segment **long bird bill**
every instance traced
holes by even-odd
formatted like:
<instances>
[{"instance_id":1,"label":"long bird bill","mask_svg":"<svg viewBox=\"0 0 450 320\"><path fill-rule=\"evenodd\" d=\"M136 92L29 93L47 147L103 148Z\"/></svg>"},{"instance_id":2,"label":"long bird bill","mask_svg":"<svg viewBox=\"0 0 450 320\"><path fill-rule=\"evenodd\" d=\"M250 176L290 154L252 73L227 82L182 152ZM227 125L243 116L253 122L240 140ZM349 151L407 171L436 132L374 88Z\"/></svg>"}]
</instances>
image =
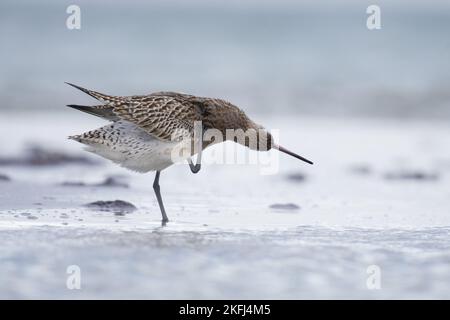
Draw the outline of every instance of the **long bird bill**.
<instances>
[{"instance_id":1,"label":"long bird bill","mask_svg":"<svg viewBox=\"0 0 450 320\"><path fill-rule=\"evenodd\" d=\"M281 146L275 144L274 146L273 144L273 148L278 150L281 152L285 153L289 155L305 162L309 164L313 165L313 162L285 148Z\"/></svg>"}]
</instances>

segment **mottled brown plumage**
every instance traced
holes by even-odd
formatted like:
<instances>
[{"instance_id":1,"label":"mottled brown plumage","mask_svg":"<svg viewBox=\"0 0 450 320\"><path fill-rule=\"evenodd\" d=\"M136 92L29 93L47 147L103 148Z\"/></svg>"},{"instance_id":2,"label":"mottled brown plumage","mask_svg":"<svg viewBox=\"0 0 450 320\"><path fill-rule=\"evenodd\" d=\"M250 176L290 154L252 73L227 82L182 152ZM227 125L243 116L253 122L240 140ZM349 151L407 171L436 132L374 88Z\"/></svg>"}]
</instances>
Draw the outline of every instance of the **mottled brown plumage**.
<instances>
[{"instance_id":1,"label":"mottled brown plumage","mask_svg":"<svg viewBox=\"0 0 450 320\"><path fill-rule=\"evenodd\" d=\"M202 121L203 130L212 129L219 129L225 138L226 129L241 129L245 131L249 129L258 130L264 128L250 120L242 110L225 100L195 96L173 92L158 92L147 95L123 96L110 96L70 84L106 104L91 107L70 105L72 107L80 109L85 108L81 110L111 120L116 121L120 119L128 121L136 125L158 139L165 141L172 141L184 134L193 134L194 125L195 121Z\"/></svg>"},{"instance_id":2,"label":"mottled brown plumage","mask_svg":"<svg viewBox=\"0 0 450 320\"><path fill-rule=\"evenodd\" d=\"M68 106L103 118L113 122L108 125L82 134L69 137L87 146L87 150L115 162L126 168L140 172L156 171L154 188L161 211L164 225L168 220L163 204L159 184L160 172L173 164L182 160L187 160L192 172L197 173L200 169L202 150L211 145L229 139L255 150L264 151L274 148L302 160L312 164L312 162L273 143L272 137L263 127L250 120L244 112L234 105L222 99L200 97L174 92L158 92L147 95L123 96L113 96L86 89L69 83L72 86L88 94L104 104L94 106L68 105ZM221 139L203 140L203 134L209 129L214 129L221 134ZM194 166L190 157L198 153L197 162ZM202 133L195 132L199 122ZM180 144L182 156L178 157ZM229 135L230 130L233 134Z\"/></svg>"}]
</instances>

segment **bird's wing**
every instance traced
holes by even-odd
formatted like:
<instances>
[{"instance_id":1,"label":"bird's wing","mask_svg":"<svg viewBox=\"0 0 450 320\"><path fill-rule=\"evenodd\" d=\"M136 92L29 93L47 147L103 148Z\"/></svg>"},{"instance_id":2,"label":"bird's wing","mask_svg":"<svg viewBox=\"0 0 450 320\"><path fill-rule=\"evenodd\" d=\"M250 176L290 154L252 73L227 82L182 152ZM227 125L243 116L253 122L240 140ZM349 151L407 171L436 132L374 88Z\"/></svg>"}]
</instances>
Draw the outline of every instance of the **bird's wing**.
<instances>
[{"instance_id":1,"label":"bird's wing","mask_svg":"<svg viewBox=\"0 0 450 320\"><path fill-rule=\"evenodd\" d=\"M178 140L184 136L190 136L193 134L195 121L202 121L202 112L200 107L189 99L190 96L172 93L157 93L153 95L124 97L120 103L113 104L111 109L116 116L122 119L130 122L138 126L153 136L161 140L168 141Z\"/></svg>"},{"instance_id":2,"label":"bird's wing","mask_svg":"<svg viewBox=\"0 0 450 320\"><path fill-rule=\"evenodd\" d=\"M187 135L192 136L194 128L195 121L202 121L202 117L201 99L190 95L172 92L159 92L148 95L134 96L113 96L86 89L70 83L66 83L105 103L104 105L90 106L68 105L70 107L113 121L117 121L121 119L128 121L143 129L149 134L163 141L171 141L174 139L179 139Z\"/></svg>"}]
</instances>

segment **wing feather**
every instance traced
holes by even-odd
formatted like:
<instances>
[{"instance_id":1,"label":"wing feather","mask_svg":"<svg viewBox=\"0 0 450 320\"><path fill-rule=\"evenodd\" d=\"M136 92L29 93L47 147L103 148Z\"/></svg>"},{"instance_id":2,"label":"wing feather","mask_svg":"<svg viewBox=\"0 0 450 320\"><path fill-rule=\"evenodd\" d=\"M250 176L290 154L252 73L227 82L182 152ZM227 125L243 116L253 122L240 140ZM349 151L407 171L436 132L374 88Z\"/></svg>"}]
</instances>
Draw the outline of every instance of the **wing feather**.
<instances>
[{"instance_id":1,"label":"wing feather","mask_svg":"<svg viewBox=\"0 0 450 320\"><path fill-rule=\"evenodd\" d=\"M203 121L203 111L201 101L202 98L195 97L190 95L173 92L159 92L148 95L130 96L112 96L104 94L69 83L66 83L105 103L104 105L94 106L85 106L69 105L73 108L105 118L112 121L117 121L121 119L131 122L144 130L149 134L160 140L167 141L177 140L187 135L192 136L195 121Z\"/></svg>"},{"instance_id":2,"label":"wing feather","mask_svg":"<svg viewBox=\"0 0 450 320\"><path fill-rule=\"evenodd\" d=\"M168 141L178 140L184 136L193 134L194 126L195 121L201 121L203 117L201 109L198 104L192 103L187 95L165 93L163 94L154 94L147 96L131 96L112 106L112 111L120 118L135 124L153 136L161 140Z\"/></svg>"}]
</instances>

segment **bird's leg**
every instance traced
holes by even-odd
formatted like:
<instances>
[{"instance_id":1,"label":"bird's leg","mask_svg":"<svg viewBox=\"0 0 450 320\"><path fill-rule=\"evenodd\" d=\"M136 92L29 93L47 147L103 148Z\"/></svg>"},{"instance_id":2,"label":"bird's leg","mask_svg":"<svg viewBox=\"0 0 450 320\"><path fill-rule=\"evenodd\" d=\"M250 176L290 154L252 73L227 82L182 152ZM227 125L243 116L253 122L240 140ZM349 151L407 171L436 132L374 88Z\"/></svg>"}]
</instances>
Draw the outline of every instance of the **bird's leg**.
<instances>
[{"instance_id":1,"label":"bird's leg","mask_svg":"<svg viewBox=\"0 0 450 320\"><path fill-rule=\"evenodd\" d=\"M156 173L153 185L154 191L156 195L159 206L161 211L162 217L162 226L166 226L165 225L169 220L166 214L162 199L160 191L159 179L160 175L160 171L158 170Z\"/></svg>"},{"instance_id":2,"label":"bird's leg","mask_svg":"<svg viewBox=\"0 0 450 320\"><path fill-rule=\"evenodd\" d=\"M200 136L198 140L198 149L197 162L195 166L193 163L192 158L188 158L188 162L190 167L191 172L195 174L199 172L201 168L201 161L203 145L203 142L202 135L203 137L201 123L200 121L200 126L198 129L196 126L195 130L196 130L194 134L194 144L196 140L196 134L199 130L200 132ZM194 151L196 151L195 146L194 147ZM194 125L197 126L197 123Z\"/></svg>"}]
</instances>

